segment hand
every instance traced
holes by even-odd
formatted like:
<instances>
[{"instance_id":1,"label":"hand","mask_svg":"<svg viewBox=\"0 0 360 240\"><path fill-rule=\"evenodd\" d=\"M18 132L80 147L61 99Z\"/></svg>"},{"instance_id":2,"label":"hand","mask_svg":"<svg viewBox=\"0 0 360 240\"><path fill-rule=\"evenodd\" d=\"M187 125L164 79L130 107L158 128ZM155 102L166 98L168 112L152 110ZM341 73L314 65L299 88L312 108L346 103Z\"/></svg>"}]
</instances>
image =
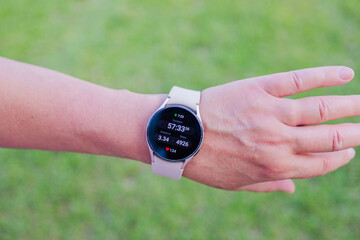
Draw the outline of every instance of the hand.
<instances>
[{"instance_id":1,"label":"hand","mask_svg":"<svg viewBox=\"0 0 360 240\"><path fill-rule=\"evenodd\" d=\"M331 96L309 97L295 100L281 97L292 95L315 88L334 86L349 82L355 74L351 69L344 67L321 67L295 71L248 79L206 89L202 93L200 109L205 131L203 144L199 152L189 163L185 169L184 176L201 183L214 187L229 190L244 190L261 192L280 191L291 193L295 191L295 186L291 179L309 178L323 175L336 169L348 163L355 155L354 147L360 145L360 125L347 123L334 125L311 125L335 119L360 115L360 96Z\"/></svg>"}]
</instances>

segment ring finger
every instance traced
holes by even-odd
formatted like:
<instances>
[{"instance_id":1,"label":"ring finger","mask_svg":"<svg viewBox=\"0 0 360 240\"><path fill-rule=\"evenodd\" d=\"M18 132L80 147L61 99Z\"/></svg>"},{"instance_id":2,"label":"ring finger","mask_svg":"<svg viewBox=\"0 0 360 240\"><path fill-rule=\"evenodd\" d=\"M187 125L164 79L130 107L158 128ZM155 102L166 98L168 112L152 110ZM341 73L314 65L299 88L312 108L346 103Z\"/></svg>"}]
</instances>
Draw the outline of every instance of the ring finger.
<instances>
[{"instance_id":1,"label":"ring finger","mask_svg":"<svg viewBox=\"0 0 360 240\"><path fill-rule=\"evenodd\" d=\"M353 147L360 146L360 124L352 123L342 123L344 124L328 125L305 126L301 127L292 127L292 136L294 137L292 142L293 146L294 152L298 153L315 152L326 152L337 151Z\"/></svg>"}]
</instances>

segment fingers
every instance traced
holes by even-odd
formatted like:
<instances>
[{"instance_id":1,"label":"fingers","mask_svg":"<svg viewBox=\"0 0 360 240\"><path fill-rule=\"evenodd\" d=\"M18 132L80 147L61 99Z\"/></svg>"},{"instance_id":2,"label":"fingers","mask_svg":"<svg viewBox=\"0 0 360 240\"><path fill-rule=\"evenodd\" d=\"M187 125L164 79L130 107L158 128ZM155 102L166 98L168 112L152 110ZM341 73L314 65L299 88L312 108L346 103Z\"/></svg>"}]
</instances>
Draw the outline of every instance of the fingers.
<instances>
[{"instance_id":1,"label":"fingers","mask_svg":"<svg viewBox=\"0 0 360 240\"><path fill-rule=\"evenodd\" d=\"M343 123L345 124L328 125L308 126L292 128L294 138L292 142L293 146L293 150L298 153L309 152L325 152L336 151L346 149L352 147L360 146L360 124L352 123Z\"/></svg>"},{"instance_id":2,"label":"fingers","mask_svg":"<svg viewBox=\"0 0 360 240\"><path fill-rule=\"evenodd\" d=\"M294 126L298 125L315 124L325 122L331 120L348 117L356 116L360 115L360 95L350 95L348 96L331 96L311 97L303 98L295 100L290 99L286 99L287 103L283 103L283 108L281 112L281 117L282 121L289 125Z\"/></svg>"},{"instance_id":3,"label":"fingers","mask_svg":"<svg viewBox=\"0 0 360 240\"><path fill-rule=\"evenodd\" d=\"M312 68L281 73L266 76L258 78L259 83L262 88L273 96L280 97L288 96L312 89L322 87L326 87L339 85L344 84L351 80L354 76L353 70L349 68L341 66L331 66L327 67Z\"/></svg>"},{"instance_id":4,"label":"fingers","mask_svg":"<svg viewBox=\"0 0 360 240\"><path fill-rule=\"evenodd\" d=\"M280 191L291 194L295 192L295 185L292 180L288 179L284 180L281 180L265 182L258 183L245 186L241 187L235 190L242 191L261 192L271 192Z\"/></svg>"},{"instance_id":5,"label":"fingers","mask_svg":"<svg viewBox=\"0 0 360 240\"><path fill-rule=\"evenodd\" d=\"M297 169L296 173L292 174L291 178L310 178L323 175L327 173L331 172L348 163L355 155L355 150L351 148L349 149L343 150L335 152L321 153L300 154L295 157L295 161L294 165L295 169Z\"/></svg>"}]
</instances>

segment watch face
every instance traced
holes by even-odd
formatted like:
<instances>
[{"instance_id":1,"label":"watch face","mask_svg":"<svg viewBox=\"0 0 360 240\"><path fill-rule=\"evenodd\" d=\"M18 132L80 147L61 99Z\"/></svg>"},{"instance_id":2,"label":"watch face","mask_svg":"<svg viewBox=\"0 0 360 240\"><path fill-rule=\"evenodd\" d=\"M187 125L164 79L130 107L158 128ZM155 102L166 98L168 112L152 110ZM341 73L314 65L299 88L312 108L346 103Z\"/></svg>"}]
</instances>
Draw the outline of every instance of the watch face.
<instances>
[{"instance_id":1,"label":"watch face","mask_svg":"<svg viewBox=\"0 0 360 240\"><path fill-rule=\"evenodd\" d=\"M170 161L183 161L197 153L202 142L203 132L202 126L200 121L193 111L186 107L178 105L171 105L157 111L149 121L147 129L147 136L148 144L155 153L157 155L163 159Z\"/></svg>"}]
</instances>

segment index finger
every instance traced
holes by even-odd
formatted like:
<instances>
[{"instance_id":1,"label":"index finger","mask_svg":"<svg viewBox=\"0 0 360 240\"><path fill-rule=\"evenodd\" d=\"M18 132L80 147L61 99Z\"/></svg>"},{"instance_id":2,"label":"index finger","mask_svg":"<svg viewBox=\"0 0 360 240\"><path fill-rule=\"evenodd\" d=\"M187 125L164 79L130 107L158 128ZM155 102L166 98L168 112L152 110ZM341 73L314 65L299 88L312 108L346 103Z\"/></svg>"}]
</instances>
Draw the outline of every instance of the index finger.
<instances>
[{"instance_id":1,"label":"index finger","mask_svg":"<svg viewBox=\"0 0 360 240\"><path fill-rule=\"evenodd\" d=\"M267 92L272 95L277 97L281 97L293 95L298 93L316 88L334 86L344 84L348 82L353 79L354 75L354 71L350 68L342 66L329 66L325 67L311 68L287 72L269 75L259 78L259 83L262 88Z\"/></svg>"}]
</instances>

